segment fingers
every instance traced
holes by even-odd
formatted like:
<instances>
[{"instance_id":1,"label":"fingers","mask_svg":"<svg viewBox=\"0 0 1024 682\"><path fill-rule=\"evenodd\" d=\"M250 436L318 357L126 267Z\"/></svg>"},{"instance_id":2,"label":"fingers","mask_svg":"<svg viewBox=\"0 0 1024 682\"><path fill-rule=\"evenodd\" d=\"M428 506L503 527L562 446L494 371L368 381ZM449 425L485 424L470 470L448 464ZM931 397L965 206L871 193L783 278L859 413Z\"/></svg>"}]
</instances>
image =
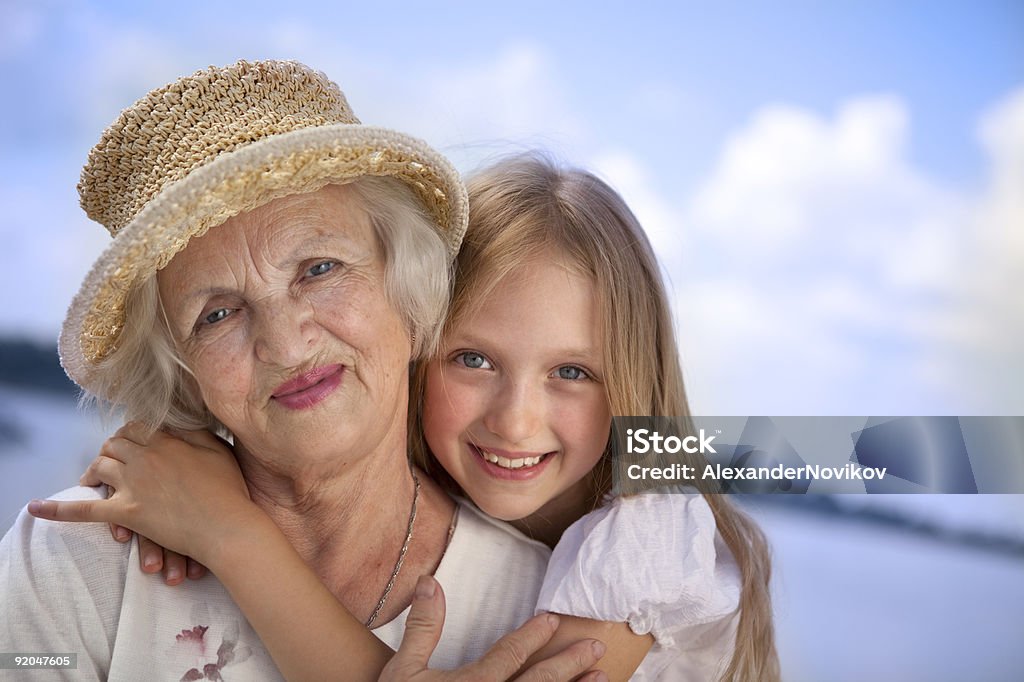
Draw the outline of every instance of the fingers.
<instances>
[{"instance_id":1,"label":"fingers","mask_svg":"<svg viewBox=\"0 0 1024 682\"><path fill-rule=\"evenodd\" d=\"M185 574L186 562L184 556L175 552L165 549L163 552L163 570L164 580L167 585L174 586L179 584L185 580Z\"/></svg>"},{"instance_id":2,"label":"fingers","mask_svg":"<svg viewBox=\"0 0 1024 682\"><path fill-rule=\"evenodd\" d=\"M126 462L132 457L143 451L146 446L133 440L119 436L115 436L108 439L102 444L99 455L104 456L117 461Z\"/></svg>"},{"instance_id":3,"label":"fingers","mask_svg":"<svg viewBox=\"0 0 1024 682\"><path fill-rule=\"evenodd\" d=\"M480 660L470 666L474 678L507 680L518 671L532 654L544 646L552 637L558 627L558 617L554 614L543 614L530 619L518 629L501 638ZM545 680L546 678L534 676L525 680ZM571 675L563 678L547 678L548 679L571 679ZM544 674L543 668L538 675Z\"/></svg>"},{"instance_id":4,"label":"fingers","mask_svg":"<svg viewBox=\"0 0 1024 682\"><path fill-rule=\"evenodd\" d=\"M160 572L164 567L164 551L163 547L144 536L140 535L138 537L140 569L145 573L153 573Z\"/></svg>"},{"instance_id":5,"label":"fingers","mask_svg":"<svg viewBox=\"0 0 1024 682\"><path fill-rule=\"evenodd\" d=\"M576 679L576 682L608 682L609 679L606 673L602 671L593 671Z\"/></svg>"},{"instance_id":6,"label":"fingers","mask_svg":"<svg viewBox=\"0 0 1024 682\"><path fill-rule=\"evenodd\" d=\"M110 500L89 500L67 501L45 500L32 500L27 507L27 511L36 518L66 522L110 522L113 510L110 506Z\"/></svg>"},{"instance_id":7,"label":"fingers","mask_svg":"<svg viewBox=\"0 0 1024 682\"><path fill-rule=\"evenodd\" d=\"M579 675L596 664L606 651L605 645L597 640L590 639L576 642L559 653L535 664L521 675L515 678L516 682L549 682L557 680L576 680ZM579 679L591 682L607 682L607 675L602 671L593 671Z\"/></svg>"},{"instance_id":8,"label":"fingers","mask_svg":"<svg viewBox=\"0 0 1024 682\"><path fill-rule=\"evenodd\" d=\"M172 586L180 584L184 580L186 572L186 557L165 548L146 537L139 535L139 557L141 570L145 573L163 573L165 583Z\"/></svg>"},{"instance_id":9,"label":"fingers","mask_svg":"<svg viewBox=\"0 0 1024 682\"><path fill-rule=\"evenodd\" d=\"M105 484L115 489L115 490L123 484L124 461L102 454L94 459L80 479L80 484L84 486L95 486Z\"/></svg>"},{"instance_id":10,"label":"fingers","mask_svg":"<svg viewBox=\"0 0 1024 682\"><path fill-rule=\"evenodd\" d=\"M189 579L194 580L201 579L207 572L207 568L202 564L190 557L186 557L186 574Z\"/></svg>"},{"instance_id":11,"label":"fingers","mask_svg":"<svg viewBox=\"0 0 1024 682\"><path fill-rule=\"evenodd\" d=\"M139 445L147 445L155 435L160 433L142 422L138 421L129 421L117 430L113 439L121 439L129 441Z\"/></svg>"},{"instance_id":12,"label":"fingers","mask_svg":"<svg viewBox=\"0 0 1024 682\"><path fill-rule=\"evenodd\" d=\"M422 576L418 582L401 645L378 679L382 682L393 682L413 679L427 670L428 662L440 638L445 616L444 596L439 584L429 576ZM463 680L508 680L520 670L530 656L539 650L551 639L558 627L559 620L556 614L543 614L529 620L517 630L503 637L478 661L450 673L442 679ZM590 639L577 642L558 653L532 666L521 675L515 678L517 682L558 682L578 679L587 682L607 682L607 675L601 671L593 671L578 677L595 664L605 653L605 645L597 640Z\"/></svg>"},{"instance_id":13,"label":"fingers","mask_svg":"<svg viewBox=\"0 0 1024 682\"><path fill-rule=\"evenodd\" d=\"M412 604L407 619L402 641L396 653L382 671L379 682L397 682L410 680L427 669L429 659L440 638L445 616L445 603L443 591L435 579L430 576L421 576L417 583Z\"/></svg>"},{"instance_id":14,"label":"fingers","mask_svg":"<svg viewBox=\"0 0 1024 682\"><path fill-rule=\"evenodd\" d=\"M112 537L117 541L123 543L128 542L132 536L132 531L126 527L110 522L109 527Z\"/></svg>"},{"instance_id":15,"label":"fingers","mask_svg":"<svg viewBox=\"0 0 1024 682\"><path fill-rule=\"evenodd\" d=\"M126 423L116 432L115 437L140 446L145 446L156 443L167 438L175 438L186 442L195 447L211 449L230 449L229 445L206 429L190 430L169 429L165 430L155 430L141 422L133 421Z\"/></svg>"},{"instance_id":16,"label":"fingers","mask_svg":"<svg viewBox=\"0 0 1024 682\"><path fill-rule=\"evenodd\" d=\"M144 536L139 535L139 555L140 569L145 573L153 573L162 572L167 585L177 585L184 581L185 577L195 580L202 578L207 572L206 567L192 559L167 549Z\"/></svg>"},{"instance_id":17,"label":"fingers","mask_svg":"<svg viewBox=\"0 0 1024 682\"><path fill-rule=\"evenodd\" d=\"M170 436L178 438L196 447L200 448L230 451L230 447L226 442L209 431L205 430L168 430L167 432Z\"/></svg>"}]
</instances>

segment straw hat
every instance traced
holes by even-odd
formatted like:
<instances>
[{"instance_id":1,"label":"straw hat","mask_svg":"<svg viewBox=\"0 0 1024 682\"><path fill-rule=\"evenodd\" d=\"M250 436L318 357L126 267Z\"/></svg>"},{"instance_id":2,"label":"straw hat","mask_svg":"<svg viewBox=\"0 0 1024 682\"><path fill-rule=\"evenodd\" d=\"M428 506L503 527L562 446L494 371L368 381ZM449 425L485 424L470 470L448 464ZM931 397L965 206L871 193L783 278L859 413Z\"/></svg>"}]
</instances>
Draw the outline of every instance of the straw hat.
<instances>
[{"instance_id":1,"label":"straw hat","mask_svg":"<svg viewBox=\"0 0 1024 682\"><path fill-rule=\"evenodd\" d=\"M329 183L343 182L367 175L394 177L408 184L433 216L453 258L467 226L467 194L457 172L445 158L418 139L391 130L361 125L338 87L324 75L294 61L237 62L229 67L204 69L149 93L121 114L90 153L78 187L82 205L89 217L105 226L114 239L94 265L69 308L59 342L60 360L70 378L89 391L99 363L114 351L125 320L125 299L131 288L163 267L194 238L233 216L287 195L314 191Z\"/></svg>"}]
</instances>

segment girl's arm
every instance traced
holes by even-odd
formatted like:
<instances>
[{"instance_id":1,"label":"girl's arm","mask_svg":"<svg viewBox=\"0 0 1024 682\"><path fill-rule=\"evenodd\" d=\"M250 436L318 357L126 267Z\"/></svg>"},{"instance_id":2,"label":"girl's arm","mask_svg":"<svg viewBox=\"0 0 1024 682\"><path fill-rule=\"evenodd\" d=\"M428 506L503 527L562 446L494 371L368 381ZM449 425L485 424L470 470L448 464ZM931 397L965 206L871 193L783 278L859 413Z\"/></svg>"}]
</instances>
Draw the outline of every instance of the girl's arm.
<instances>
[{"instance_id":1,"label":"girl's arm","mask_svg":"<svg viewBox=\"0 0 1024 682\"><path fill-rule=\"evenodd\" d=\"M142 425L129 423L104 443L101 452L82 478L83 485L107 484L114 490L109 499L71 502L33 501L28 511L37 517L60 521L104 521L129 528L180 554L195 558L215 573L261 638L283 675L291 681L335 677L343 669L346 679L374 681L394 653L343 607L303 561L277 526L252 501L231 450L210 432L182 432L180 438L160 431L152 433Z\"/></svg>"},{"instance_id":2,"label":"girl's arm","mask_svg":"<svg viewBox=\"0 0 1024 682\"><path fill-rule=\"evenodd\" d=\"M32 501L28 511L38 517L58 521L101 521L127 527L182 555L191 556L208 566L218 577L261 638L283 675L292 680L336 678L342 670L347 680L376 680L394 653L348 612L307 566L275 524L249 498L245 484L229 447L207 431L182 433L180 438L161 432L151 433L139 424L128 424L107 441L83 478L84 485L106 483L115 491L108 499L87 501ZM560 676L535 679L570 679L593 664L597 658L588 641L570 647L526 675L555 673ZM546 619L535 619L512 635L516 651L525 651L527 655L549 639L554 630ZM498 646L473 666L485 665L490 672L502 670L504 645ZM427 670L424 658L421 673L431 673L430 680L462 680L460 671L445 673ZM500 677L472 677L476 679L505 680L510 672Z\"/></svg>"},{"instance_id":3,"label":"girl's arm","mask_svg":"<svg viewBox=\"0 0 1024 682\"><path fill-rule=\"evenodd\" d=\"M626 623L606 622L566 615L559 615L560 622L557 631L549 642L533 654L527 664L542 660L563 649L572 643L582 639L594 639L605 644L607 651L600 660L600 669L605 672L611 682L625 682L629 680L655 642L652 634L638 635L632 632Z\"/></svg>"}]
</instances>

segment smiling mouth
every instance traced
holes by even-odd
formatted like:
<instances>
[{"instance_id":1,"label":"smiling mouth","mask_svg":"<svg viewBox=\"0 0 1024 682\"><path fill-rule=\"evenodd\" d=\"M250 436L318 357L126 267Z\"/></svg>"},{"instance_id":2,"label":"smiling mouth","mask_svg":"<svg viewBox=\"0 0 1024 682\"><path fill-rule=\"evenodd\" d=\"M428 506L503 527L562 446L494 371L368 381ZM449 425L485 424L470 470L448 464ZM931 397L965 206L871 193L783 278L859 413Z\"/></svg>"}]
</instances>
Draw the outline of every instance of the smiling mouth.
<instances>
[{"instance_id":1,"label":"smiling mouth","mask_svg":"<svg viewBox=\"0 0 1024 682\"><path fill-rule=\"evenodd\" d=\"M496 454L478 446L473 446L478 455L486 461L503 468L513 470L533 467L539 464L547 458L550 453L546 453L541 455L518 458L510 458Z\"/></svg>"}]
</instances>

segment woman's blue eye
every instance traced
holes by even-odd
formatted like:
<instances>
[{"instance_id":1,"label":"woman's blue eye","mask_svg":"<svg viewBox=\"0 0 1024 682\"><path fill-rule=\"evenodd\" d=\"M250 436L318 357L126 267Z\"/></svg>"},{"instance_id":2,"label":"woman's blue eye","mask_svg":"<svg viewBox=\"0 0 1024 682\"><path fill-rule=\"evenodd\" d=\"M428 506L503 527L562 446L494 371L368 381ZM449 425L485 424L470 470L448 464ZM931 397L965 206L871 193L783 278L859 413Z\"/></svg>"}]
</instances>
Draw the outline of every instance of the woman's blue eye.
<instances>
[{"instance_id":1,"label":"woman's blue eye","mask_svg":"<svg viewBox=\"0 0 1024 682\"><path fill-rule=\"evenodd\" d=\"M208 324L213 324L222 320L229 316L231 311L226 308L221 308L213 311L206 315L203 321Z\"/></svg>"},{"instance_id":2,"label":"woman's blue eye","mask_svg":"<svg viewBox=\"0 0 1024 682\"><path fill-rule=\"evenodd\" d=\"M466 367L472 369L485 369L490 367L489 363L484 356L475 352L463 352L457 356L461 363Z\"/></svg>"},{"instance_id":3,"label":"woman's blue eye","mask_svg":"<svg viewBox=\"0 0 1024 682\"><path fill-rule=\"evenodd\" d=\"M558 368L557 372L560 379L574 381L589 378L585 371L578 367L569 365L570 366L563 366Z\"/></svg>"},{"instance_id":4,"label":"woman's blue eye","mask_svg":"<svg viewBox=\"0 0 1024 682\"><path fill-rule=\"evenodd\" d=\"M308 275L314 277L322 275L332 270L336 264L334 261L324 261L312 266L307 272Z\"/></svg>"}]
</instances>

